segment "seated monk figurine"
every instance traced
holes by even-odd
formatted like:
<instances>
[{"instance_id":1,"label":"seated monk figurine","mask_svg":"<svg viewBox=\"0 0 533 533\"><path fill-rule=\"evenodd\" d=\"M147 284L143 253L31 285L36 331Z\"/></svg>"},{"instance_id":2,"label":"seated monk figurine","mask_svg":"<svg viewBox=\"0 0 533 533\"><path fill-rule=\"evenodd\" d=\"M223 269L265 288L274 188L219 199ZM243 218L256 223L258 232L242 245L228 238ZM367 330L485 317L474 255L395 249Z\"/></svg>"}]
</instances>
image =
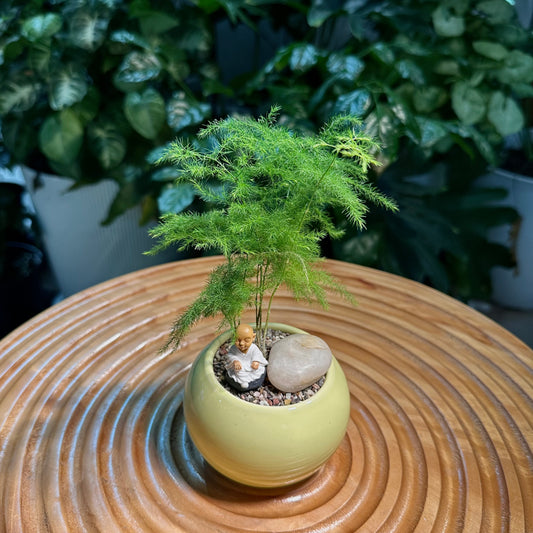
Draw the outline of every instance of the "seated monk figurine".
<instances>
[{"instance_id":1,"label":"seated monk figurine","mask_svg":"<svg viewBox=\"0 0 533 533\"><path fill-rule=\"evenodd\" d=\"M263 383L266 373L266 366L268 362L263 355L258 347L253 342L255 339L255 334L251 326L244 324L237 326L235 344L232 345L226 356L226 378L229 384L238 391L243 392L257 388Z\"/></svg>"}]
</instances>

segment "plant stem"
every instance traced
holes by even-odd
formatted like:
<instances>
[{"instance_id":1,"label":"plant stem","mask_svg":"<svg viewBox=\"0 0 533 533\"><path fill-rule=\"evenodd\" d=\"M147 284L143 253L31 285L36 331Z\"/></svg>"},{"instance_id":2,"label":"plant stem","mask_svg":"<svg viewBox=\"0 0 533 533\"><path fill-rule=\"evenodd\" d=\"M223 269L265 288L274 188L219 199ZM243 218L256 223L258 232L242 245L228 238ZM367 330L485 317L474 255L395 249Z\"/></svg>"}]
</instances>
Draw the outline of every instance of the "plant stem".
<instances>
[{"instance_id":1,"label":"plant stem","mask_svg":"<svg viewBox=\"0 0 533 533\"><path fill-rule=\"evenodd\" d=\"M269 301L267 309L265 324L265 335L266 337L266 332L268 328L268 324L270 316L271 307L273 300L274 296L281 284L278 284L273 290L269 298Z\"/></svg>"}]
</instances>

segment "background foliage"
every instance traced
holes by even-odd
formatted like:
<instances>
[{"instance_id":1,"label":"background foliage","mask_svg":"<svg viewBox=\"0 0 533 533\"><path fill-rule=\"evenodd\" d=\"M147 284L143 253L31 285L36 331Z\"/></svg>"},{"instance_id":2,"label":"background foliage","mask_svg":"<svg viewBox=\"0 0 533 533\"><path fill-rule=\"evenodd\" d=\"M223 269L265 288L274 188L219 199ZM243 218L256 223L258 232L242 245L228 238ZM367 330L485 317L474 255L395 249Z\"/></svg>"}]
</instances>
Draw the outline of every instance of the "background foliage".
<instances>
[{"instance_id":1,"label":"background foliage","mask_svg":"<svg viewBox=\"0 0 533 533\"><path fill-rule=\"evenodd\" d=\"M373 209L365 232L349 229L340 243L324 242L324 252L335 257L385 269L429 284L461 298L489 297L489 269L493 264L512 264L507 250L485 240L488 227L516 219L514 211L491 205L503 192L477 189L475 179L489 165L498 164L502 138L528 124L522 101L532 96L533 64L531 32L518 25L513 8L504 0L312 0L308 1L226 0L163 1L75 0L10 0L0 19L0 112L3 140L12 158L73 177L81 184L105 177L115 179L121 187L108 218L141 201L147 218L157 213L209 208L188 184L174 184L177 172L169 166L153 166L169 141L175 137L193 135L205 120L241 113L264 114L274 102L283 107L282 123L311 133L336 113L347 112L363 117L368 130L383 146L383 166L371 176L377 187L396 199L401 210L396 215ZM342 213L333 213L340 228L347 225Z\"/></svg>"}]
</instances>

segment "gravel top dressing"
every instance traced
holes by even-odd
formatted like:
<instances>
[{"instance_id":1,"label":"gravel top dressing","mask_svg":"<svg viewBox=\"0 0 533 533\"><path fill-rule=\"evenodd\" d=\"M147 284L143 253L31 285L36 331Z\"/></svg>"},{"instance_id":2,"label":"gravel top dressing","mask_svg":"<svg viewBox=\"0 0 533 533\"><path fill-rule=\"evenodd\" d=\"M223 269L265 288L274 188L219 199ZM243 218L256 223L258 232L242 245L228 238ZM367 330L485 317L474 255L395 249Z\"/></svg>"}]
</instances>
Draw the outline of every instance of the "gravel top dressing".
<instances>
[{"instance_id":1,"label":"gravel top dressing","mask_svg":"<svg viewBox=\"0 0 533 533\"><path fill-rule=\"evenodd\" d=\"M214 357L213 362L214 373L217 379L225 389L237 397L245 401L259 405L270 406L281 406L295 404L310 398L321 388L325 380L325 375L316 382L310 386L298 392L287 393L277 390L268 380L268 374L263 385L256 389L244 392L238 392L227 383L225 377L225 356L233 343L229 341L221 345ZM265 357L268 361L271 346L278 340L290 334L279 330L269 330L267 332Z\"/></svg>"}]
</instances>

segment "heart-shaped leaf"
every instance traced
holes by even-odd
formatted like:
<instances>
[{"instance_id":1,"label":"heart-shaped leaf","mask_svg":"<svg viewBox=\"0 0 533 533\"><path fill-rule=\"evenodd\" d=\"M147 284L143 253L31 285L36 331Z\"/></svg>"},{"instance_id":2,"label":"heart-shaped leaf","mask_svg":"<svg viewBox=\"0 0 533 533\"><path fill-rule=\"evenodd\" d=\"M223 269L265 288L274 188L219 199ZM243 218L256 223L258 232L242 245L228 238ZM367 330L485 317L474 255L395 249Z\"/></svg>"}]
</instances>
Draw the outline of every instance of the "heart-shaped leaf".
<instances>
[{"instance_id":1,"label":"heart-shaped leaf","mask_svg":"<svg viewBox=\"0 0 533 533\"><path fill-rule=\"evenodd\" d=\"M305 72L315 65L319 57L318 50L311 44L302 44L294 47L290 56L289 64L291 69L298 72Z\"/></svg>"},{"instance_id":2,"label":"heart-shaped leaf","mask_svg":"<svg viewBox=\"0 0 533 533\"><path fill-rule=\"evenodd\" d=\"M87 76L85 71L81 68L72 63L56 69L50 74L49 89L49 99L50 107L55 110L60 110L69 107L83 99L86 94L88 89Z\"/></svg>"},{"instance_id":3,"label":"heart-shaped leaf","mask_svg":"<svg viewBox=\"0 0 533 533\"><path fill-rule=\"evenodd\" d=\"M158 198L158 206L161 213L179 213L189 206L194 201L195 195L195 189L191 184L185 183L187 184L179 184L166 187L162 192Z\"/></svg>"},{"instance_id":4,"label":"heart-shaped leaf","mask_svg":"<svg viewBox=\"0 0 533 533\"><path fill-rule=\"evenodd\" d=\"M92 151L97 157L103 168L107 170L118 166L124 158L127 146L124 138L116 126L110 122L105 123L94 123L89 126L89 138L91 142L90 146Z\"/></svg>"},{"instance_id":5,"label":"heart-shaped leaf","mask_svg":"<svg viewBox=\"0 0 533 533\"><path fill-rule=\"evenodd\" d=\"M520 131L524 126L524 117L522 112L515 100L506 96L502 91L497 91L492 94L489 102L488 119L502 136L506 136Z\"/></svg>"},{"instance_id":6,"label":"heart-shaped leaf","mask_svg":"<svg viewBox=\"0 0 533 533\"><path fill-rule=\"evenodd\" d=\"M210 115L210 108L209 104L195 102L186 98L184 92L179 92L174 94L167 104L167 120L168 124L173 130L178 131L188 126L201 123Z\"/></svg>"},{"instance_id":7,"label":"heart-shaped leaf","mask_svg":"<svg viewBox=\"0 0 533 533\"><path fill-rule=\"evenodd\" d=\"M116 78L119 82L132 83L138 83L157 78L162 68L160 61L155 55L149 52L133 51L125 57L117 72Z\"/></svg>"},{"instance_id":8,"label":"heart-shaped leaf","mask_svg":"<svg viewBox=\"0 0 533 533\"><path fill-rule=\"evenodd\" d=\"M357 89L357 90L344 94L337 99L333 109L333 114L352 114L361 117L365 116L372 104L372 97L370 92L365 89Z\"/></svg>"},{"instance_id":9,"label":"heart-shaped leaf","mask_svg":"<svg viewBox=\"0 0 533 533\"><path fill-rule=\"evenodd\" d=\"M124 110L126 118L134 129L142 136L149 139L155 139L164 123L166 115L164 98L155 89L149 88L141 93L135 92L127 94L124 104Z\"/></svg>"},{"instance_id":10,"label":"heart-shaped leaf","mask_svg":"<svg viewBox=\"0 0 533 533\"><path fill-rule=\"evenodd\" d=\"M503 83L529 83L533 82L533 56L529 55L519 50L513 50L508 54L504 60L504 65L498 73L498 79Z\"/></svg>"},{"instance_id":11,"label":"heart-shaped leaf","mask_svg":"<svg viewBox=\"0 0 533 533\"><path fill-rule=\"evenodd\" d=\"M326 65L327 70L332 74L337 76L338 79L348 81L352 81L356 79L364 69L365 64L362 60L355 56L351 55L337 54L333 53L329 55Z\"/></svg>"},{"instance_id":12,"label":"heart-shaped leaf","mask_svg":"<svg viewBox=\"0 0 533 533\"><path fill-rule=\"evenodd\" d=\"M13 111L26 111L32 108L37 100L41 89L41 84L37 82L35 78L29 72L18 72L10 77L4 82L0 84L0 114L3 115Z\"/></svg>"},{"instance_id":13,"label":"heart-shaped leaf","mask_svg":"<svg viewBox=\"0 0 533 533\"><path fill-rule=\"evenodd\" d=\"M436 33L442 37L456 37L462 35L465 29L465 22L462 16L455 15L451 9L443 5L439 5L432 15L433 25Z\"/></svg>"},{"instance_id":14,"label":"heart-shaped leaf","mask_svg":"<svg viewBox=\"0 0 533 533\"><path fill-rule=\"evenodd\" d=\"M88 51L93 51L101 45L105 38L109 22L109 19L100 13L87 9L78 9L72 16L69 21L69 40L73 45Z\"/></svg>"},{"instance_id":15,"label":"heart-shaped leaf","mask_svg":"<svg viewBox=\"0 0 533 533\"><path fill-rule=\"evenodd\" d=\"M461 81L453 85L452 92L452 106L456 114L463 123L470 125L479 122L485 114L486 110L486 102L481 92L466 82Z\"/></svg>"},{"instance_id":16,"label":"heart-shaped leaf","mask_svg":"<svg viewBox=\"0 0 533 533\"><path fill-rule=\"evenodd\" d=\"M65 164L69 164L75 160L80 150L83 140L83 127L80 121L74 112L68 109L65 109L60 112L48 117L44 122L39 131L38 138L40 147L42 151L49 159Z\"/></svg>"},{"instance_id":17,"label":"heart-shaped leaf","mask_svg":"<svg viewBox=\"0 0 533 533\"><path fill-rule=\"evenodd\" d=\"M34 42L41 39L50 37L58 32L62 26L62 19L60 15L52 13L48 13L46 14L37 15L28 19L22 24L21 33L25 38L32 42Z\"/></svg>"}]
</instances>

